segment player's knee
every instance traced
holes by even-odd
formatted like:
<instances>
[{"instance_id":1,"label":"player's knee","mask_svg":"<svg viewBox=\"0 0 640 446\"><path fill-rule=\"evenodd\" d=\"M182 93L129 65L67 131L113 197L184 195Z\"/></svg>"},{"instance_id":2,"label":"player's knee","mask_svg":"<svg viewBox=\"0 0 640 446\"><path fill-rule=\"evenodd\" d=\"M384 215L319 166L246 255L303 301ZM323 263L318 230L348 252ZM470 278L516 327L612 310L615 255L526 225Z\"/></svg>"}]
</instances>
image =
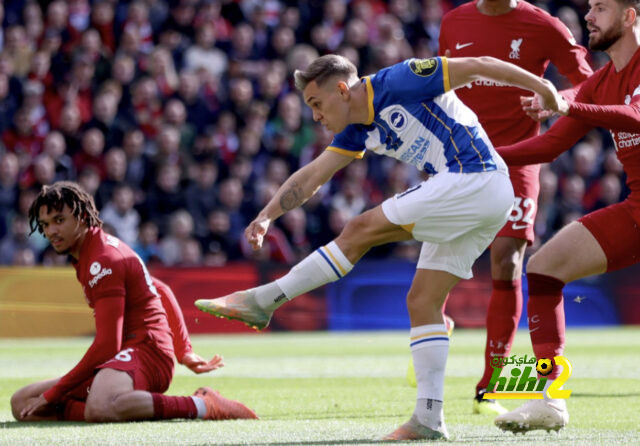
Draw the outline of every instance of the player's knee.
<instances>
[{"instance_id":1,"label":"player's knee","mask_svg":"<svg viewBox=\"0 0 640 446\"><path fill-rule=\"evenodd\" d=\"M355 216L355 217L348 221L338 237L341 246L348 247L368 248L369 233L371 225L368 222L368 218L366 214Z\"/></svg>"},{"instance_id":2,"label":"player's knee","mask_svg":"<svg viewBox=\"0 0 640 446\"><path fill-rule=\"evenodd\" d=\"M411 314L415 314L427 312L430 313L436 313L441 311L442 303L437 299L435 299L427 293L424 293L411 289L406 297L408 312Z\"/></svg>"},{"instance_id":3,"label":"player's knee","mask_svg":"<svg viewBox=\"0 0 640 446\"><path fill-rule=\"evenodd\" d=\"M11 408L13 417L18 421L24 421L20 414L24 406L24 398L20 395L20 391L18 391L12 395L10 401Z\"/></svg>"},{"instance_id":4,"label":"player's knee","mask_svg":"<svg viewBox=\"0 0 640 446\"><path fill-rule=\"evenodd\" d=\"M519 255L516 253L509 256L503 256L496 264L497 272L501 277L508 276L515 276L515 273L521 269L521 260Z\"/></svg>"},{"instance_id":5,"label":"player's knee","mask_svg":"<svg viewBox=\"0 0 640 446\"><path fill-rule=\"evenodd\" d=\"M115 421L118 421L117 417L115 413L113 401L107 400L101 400L89 399L86 404L84 416L87 422L95 423Z\"/></svg>"}]
</instances>

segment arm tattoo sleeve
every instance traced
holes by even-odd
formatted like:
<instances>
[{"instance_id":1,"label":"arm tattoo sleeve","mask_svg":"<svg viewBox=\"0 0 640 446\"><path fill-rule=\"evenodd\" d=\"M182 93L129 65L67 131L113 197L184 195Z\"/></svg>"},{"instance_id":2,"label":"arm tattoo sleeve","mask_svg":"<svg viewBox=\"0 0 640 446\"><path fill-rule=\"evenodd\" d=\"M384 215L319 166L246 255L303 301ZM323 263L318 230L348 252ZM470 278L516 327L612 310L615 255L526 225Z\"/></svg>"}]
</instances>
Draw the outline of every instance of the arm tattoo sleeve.
<instances>
[{"instance_id":1,"label":"arm tattoo sleeve","mask_svg":"<svg viewBox=\"0 0 640 446\"><path fill-rule=\"evenodd\" d=\"M291 183L290 188L282 193L280 197L280 205L282 210L286 212L299 206L304 202L304 196L303 189L295 181Z\"/></svg>"}]
</instances>

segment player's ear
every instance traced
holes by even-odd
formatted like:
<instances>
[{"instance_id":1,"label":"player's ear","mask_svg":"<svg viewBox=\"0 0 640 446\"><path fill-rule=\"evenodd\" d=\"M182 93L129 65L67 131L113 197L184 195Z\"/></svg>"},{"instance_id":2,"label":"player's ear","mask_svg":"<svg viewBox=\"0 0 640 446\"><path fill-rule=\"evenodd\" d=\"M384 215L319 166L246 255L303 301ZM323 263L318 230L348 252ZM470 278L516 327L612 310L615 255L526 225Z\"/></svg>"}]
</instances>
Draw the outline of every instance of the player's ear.
<instances>
[{"instance_id":1,"label":"player's ear","mask_svg":"<svg viewBox=\"0 0 640 446\"><path fill-rule=\"evenodd\" d=\"M625 9L623 22L625 26L633 26L635 23L637 18L637 14L636 9L632 7Z\"/></svg>"},{"instance_id":2,"label":"player's ear","mask_svg":"<svg viewBox=\"0 0 640 446\"><path fill-rule=\"evenodd\" d=\"M348 84L343 80L339 81L338 81L337 85L338 91L341 97L345 98L343 99L348 99L350 95L350 90Z\"/></svg>"}]
</instances>

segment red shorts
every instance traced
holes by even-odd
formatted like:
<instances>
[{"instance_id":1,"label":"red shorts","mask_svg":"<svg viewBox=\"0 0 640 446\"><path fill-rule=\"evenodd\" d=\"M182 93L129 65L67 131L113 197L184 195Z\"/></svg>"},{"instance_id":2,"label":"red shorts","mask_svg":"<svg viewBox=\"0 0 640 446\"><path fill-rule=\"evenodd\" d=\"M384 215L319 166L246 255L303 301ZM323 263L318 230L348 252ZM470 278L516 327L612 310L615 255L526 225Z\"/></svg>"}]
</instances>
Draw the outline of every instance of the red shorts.
<instances>
[{"instance_id":1,"label":"red shorts","mask_svg":"<svg viewBox=\"0 0 640 446\"><path fill-rule=\"evenodd\" d=\"M150 343L144 342L128 346L124 345L122 350L112 359L98 366L97 369L102 369L107 368L127 372L133 380L133 385L135 390L142 390L152 392L162 393L167 390L171 382L174 370L174 364L173 359Z\"/></svg>"},{"instance_id":2,"label":"red shorts","mask_svg":"<svg viewBox=\"0 0 640 446\"><path fill-rule=\"evenodd\" d=\"M638 216L638 211L626 200L624 201L590 213L578 220L592 233L603 250L607 259L607 271L618 270L640 262L640 221L634 220L634 213Z\"/></svg>"},{"instance_id":3,"label":"red shorts","mask_svg":"<svg viewBox=\"0 0 640 446\"><path fill-rule=\"evenodd\" d=\"M167 390L171 382L174 369L174 360L151 344L145 342L125 347L112 359L96 367L96 371L100 369L108 368L123 371L129 374L133 380L134 389L152 392L162 393ZM69 400L86 401L95 376L93 376L65 394L62 401Z\"/></svg>"},{"instance_id":4,"label":"red shorts","mask_svg":"<svg viewBox=\"0 0 640 446\"><path fill-rule=\"evenodd\" d=\"M509 168L509 172L515 195L515 200L514 207L505 225L498 233L495 237L508 237L526 240L530 246L535 239L534 228L534 224L537 211L537 203L540 186L539 179L540 165L529 165L527 166L514 166Z\"/></svg>"}]
</instances>

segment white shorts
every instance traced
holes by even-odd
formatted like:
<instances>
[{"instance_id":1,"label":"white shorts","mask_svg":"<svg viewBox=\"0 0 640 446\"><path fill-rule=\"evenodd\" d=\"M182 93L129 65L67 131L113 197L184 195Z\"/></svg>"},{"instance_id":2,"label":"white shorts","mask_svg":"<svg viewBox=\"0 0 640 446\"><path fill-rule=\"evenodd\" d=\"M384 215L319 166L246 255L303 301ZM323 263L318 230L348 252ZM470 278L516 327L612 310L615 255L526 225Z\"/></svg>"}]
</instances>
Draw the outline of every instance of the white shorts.
<instances>
[{"instance_id":1,"label":"white shorts","mask_svg":"<svg viewBox=\"0 0 640 446\"><path fill-rule=\"evenodd\" d=\"M474 262L490 244L499 230L504 226L510 214L514 201L514 193L508 174L498 171L465 174L442 172L406 191L386 200L382 204L382 210L391 223L401 226L412 234L415 239L423 242L417 268L422 269L442 270L466 280L473 276L471 268Z\"/></svg>"}]
</instances>

